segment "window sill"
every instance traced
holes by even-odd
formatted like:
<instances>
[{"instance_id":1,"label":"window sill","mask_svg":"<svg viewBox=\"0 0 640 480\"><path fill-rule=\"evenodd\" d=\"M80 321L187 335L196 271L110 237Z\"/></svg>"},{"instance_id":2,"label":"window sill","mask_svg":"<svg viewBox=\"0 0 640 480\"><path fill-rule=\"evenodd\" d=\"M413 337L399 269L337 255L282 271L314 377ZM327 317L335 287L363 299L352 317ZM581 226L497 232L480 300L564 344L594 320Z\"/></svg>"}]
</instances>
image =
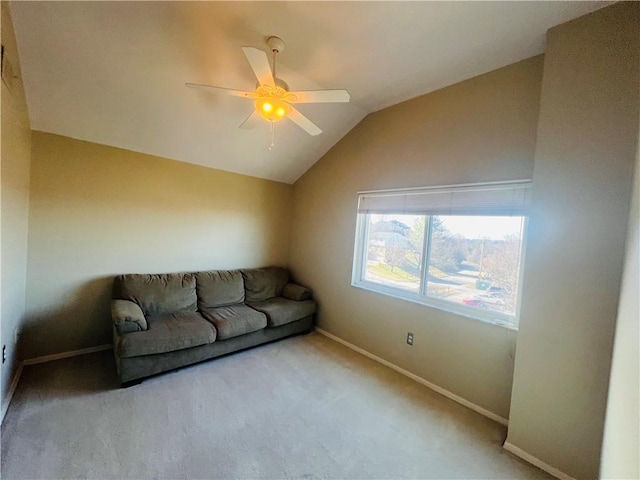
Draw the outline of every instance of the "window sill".
<instances>
[{"instance_id":1,"label":"window sill","mask_svg":"<svg viewBox=\"0 0 640 480\"><path fill-rule=\"evenodd\" d=\"M364 281L354 282L350 283L353 287L376 293L432 308L463 317L504 328L517 332L519 327L511 323L506 317L495 312L479 311L472 308L424 296L387 287L373 283Z\"/></svg>"}]
</instances>

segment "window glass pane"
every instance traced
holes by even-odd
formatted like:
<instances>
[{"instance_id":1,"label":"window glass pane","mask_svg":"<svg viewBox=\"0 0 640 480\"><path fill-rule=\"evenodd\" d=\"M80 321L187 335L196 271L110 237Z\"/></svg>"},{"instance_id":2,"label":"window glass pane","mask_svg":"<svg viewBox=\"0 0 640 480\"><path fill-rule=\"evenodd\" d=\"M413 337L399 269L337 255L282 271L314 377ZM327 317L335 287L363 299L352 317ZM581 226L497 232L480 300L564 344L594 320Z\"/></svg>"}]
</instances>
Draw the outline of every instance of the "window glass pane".
<instances>
[{"instance_id":1,"label":"window glass pane","mask_svg":"<svg viewBox=\"0 0 640 480\"><path fill-rule=\"evenodd\" d=\"M514 316L516 312L522 236L524 221L523 217L481 216L431 216L430 252L427 283L427 292L429 296L481 310L495 311Z\"/></svg>"},{"instance_id":2,"label":"window glass pane","mask_svg":"<svg viewBox=\"0 0 640 480\"><path fill-rule=\"evenodd\" d=\"M420 289L420 282L422 263L425 217L418 215L380 215L370 214L368 218L368 223L366 243L366 262L364 268L364 280L391 287L418 293Z\"/></svg>"}]
</instances>

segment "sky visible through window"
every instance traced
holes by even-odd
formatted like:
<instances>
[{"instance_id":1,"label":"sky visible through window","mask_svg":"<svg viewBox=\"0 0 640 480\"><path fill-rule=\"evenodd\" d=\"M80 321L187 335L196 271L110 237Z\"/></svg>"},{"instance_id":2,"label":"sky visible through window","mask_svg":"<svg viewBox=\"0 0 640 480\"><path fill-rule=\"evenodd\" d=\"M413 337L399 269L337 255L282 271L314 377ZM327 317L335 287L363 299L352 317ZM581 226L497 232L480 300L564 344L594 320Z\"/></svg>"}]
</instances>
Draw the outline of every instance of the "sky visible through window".
<instances>
[{"instance_id":1,"label":"sky visible through window","mask_svg":"<svg viewBox=\"0 0 640 480\"><path fill-rule=\"evenodd\" d=\"M502 216L498 217L478 216L443 216L440 217L443 224L452 235L459 235L469 239L481 239L502 240L506 236L520 231L522 227L522 217L508 217ZM381 220L407 222L408 215L371 215L376 220Z\"/></svg>"},{"instance_id":2,"label":"sky visible through window","mask_svg":"<svg viewBox=\"0 0 640 480\"><path fill-rule=\"evenodd\" d=\"M510 235L521 230L522 222L522 217L498 217L476 216L449 216L441 218L443 224L449 231L452 235L460 235L469 239L480 239L484 238L494 240L500 240L505 238L505 236Z\"/></svg>"}]
</instances>

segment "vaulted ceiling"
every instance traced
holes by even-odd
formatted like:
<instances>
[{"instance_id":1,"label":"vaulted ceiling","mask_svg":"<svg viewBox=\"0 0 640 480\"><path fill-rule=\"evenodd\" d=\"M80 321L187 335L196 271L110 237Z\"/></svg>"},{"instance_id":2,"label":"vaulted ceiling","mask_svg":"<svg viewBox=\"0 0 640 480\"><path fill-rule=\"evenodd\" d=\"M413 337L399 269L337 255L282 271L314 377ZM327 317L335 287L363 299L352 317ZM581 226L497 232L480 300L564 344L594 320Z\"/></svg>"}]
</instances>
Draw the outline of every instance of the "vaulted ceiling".
<instances>
[{"instance_id":1,"label":"vaulted ceiling","mask_svg":"<svg viewBox=\"0 0 640 480\"><path fill-rule=\"evenodd\" d=\"M229 171L289 183L293 183L367 114L543 52L546 29L608 4L601 2L116 2L11 2L11 13L15 28L31 125L33 129ZM251 131L237 128L254 108L247 99L187 89L185 81L254 91L257 82L240 47L249 45L267 50L266 39L273 34L284 39L286 46L278 61L278 75L294 90L345 88L351 93L351 104L301 104L298 108L324 131L313 138L288 120L275 124L275 148L269 152L270 131L266 121Z\"/></svg>"}]
</instances>

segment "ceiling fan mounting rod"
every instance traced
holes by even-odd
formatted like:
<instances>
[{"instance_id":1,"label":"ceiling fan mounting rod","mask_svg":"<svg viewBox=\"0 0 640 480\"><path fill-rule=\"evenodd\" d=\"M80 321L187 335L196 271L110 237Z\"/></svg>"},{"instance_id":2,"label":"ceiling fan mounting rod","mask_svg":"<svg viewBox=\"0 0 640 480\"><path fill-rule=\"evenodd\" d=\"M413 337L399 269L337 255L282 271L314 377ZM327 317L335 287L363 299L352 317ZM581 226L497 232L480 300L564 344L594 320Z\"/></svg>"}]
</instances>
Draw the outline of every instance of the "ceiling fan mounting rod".
<instances>
[{"instance_id":1,"label":"ceiling fan mounting rod","mask_svg":"<svg viewBox=\"0 0 640 480\"><path fill-rule=\"evenodd\" d=\"M276 75L276 63L277 53L274 49L273 54L273 70L272 74L275 81Z\"/></svg>"},{"instance_id":2,"label":"ceiling fan mounting rod","mask_svg":"<svg viewBox=\"0 0 640 480\"><path fill-rule=\"evenodd\" d=\"M276 36L272 36L267 39L267 44L273 53L273 70L272 74L275 79L276 76L276 62L277 54L282 52L284 49L284 41L280 38Z\"/></svg>"}]
</instances>

